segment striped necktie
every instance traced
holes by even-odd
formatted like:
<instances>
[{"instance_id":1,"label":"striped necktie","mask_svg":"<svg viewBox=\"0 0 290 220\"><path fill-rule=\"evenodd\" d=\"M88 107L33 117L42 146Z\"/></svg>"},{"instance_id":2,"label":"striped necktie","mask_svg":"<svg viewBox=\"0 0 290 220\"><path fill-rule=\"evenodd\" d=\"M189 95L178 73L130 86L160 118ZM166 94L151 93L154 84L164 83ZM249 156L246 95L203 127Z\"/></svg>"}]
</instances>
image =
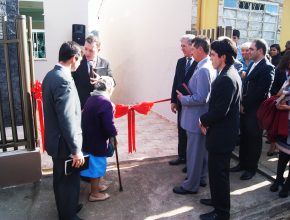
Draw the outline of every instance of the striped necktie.
<instances>
[{"instance_id":1,"label":"striped necktie","mask_svg":"<svg viewBox=\"0 0 290 220\"><path fill-rule=\"evenodd\" d=\"M185 68L185 75L186 75L191 65L191 59L193 58L187 58L187 62Z\"/></svg>"}]
</instances>

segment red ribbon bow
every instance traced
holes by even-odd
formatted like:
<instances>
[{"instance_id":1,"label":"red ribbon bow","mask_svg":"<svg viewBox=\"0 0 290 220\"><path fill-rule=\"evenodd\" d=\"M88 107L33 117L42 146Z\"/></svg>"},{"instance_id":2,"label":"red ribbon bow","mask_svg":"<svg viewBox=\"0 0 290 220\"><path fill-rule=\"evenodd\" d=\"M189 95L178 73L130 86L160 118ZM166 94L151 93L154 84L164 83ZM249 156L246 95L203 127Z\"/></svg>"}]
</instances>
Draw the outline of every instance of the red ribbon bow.
<instances>
[{"instance_id":1,"label":"red ribbon bow","mask_svg":"<svg viewBox=\"0 0 290 220\"><path fill-rule=\"evenodd\" d=\"M136 111L141 114L147 115L152 108L154 104L162 102L168 101L171 99L164 99L166 100L161 100L153 102L143 102L139 104L134 105L130 105L116 104L115 109L115 115L114 113L115 118L118 118L123 116L127 114L128 116L128 149L129 153L133 153L133 151L136 152L135 137L135 131L136 133L135 126L135 111Z\"/></svg>"},{"instance_id":2,"label":"red ribbon bow","mask_svg":"<svg viewBox=\"0 0 290 220\"><path fill-rule=\"evenodd\" d=\"M36 101L39 115L41 136L41 143L42 143L40 147L41 152L43 153L45 149L44 140L44 123L43 114L42 97L42 85L37 79L34 85L31 89L31 91L35 100Z\"/></svg>"}]
</instances>

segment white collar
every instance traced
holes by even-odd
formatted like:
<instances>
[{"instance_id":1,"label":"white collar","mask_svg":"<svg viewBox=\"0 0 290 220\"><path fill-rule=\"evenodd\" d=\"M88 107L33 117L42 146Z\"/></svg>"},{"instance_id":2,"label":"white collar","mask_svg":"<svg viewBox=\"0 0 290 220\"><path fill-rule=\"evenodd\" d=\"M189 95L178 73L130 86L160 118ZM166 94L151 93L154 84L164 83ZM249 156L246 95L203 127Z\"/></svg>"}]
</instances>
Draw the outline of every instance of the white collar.
<instances>
[{"instance_id":1,"label":"white collar","mask_svg":"<svg viewBox=\"0 0 290 220\"><path fill-rule=\"evenodd\" d=\"M65 73L70 76L71 74L71 69L67 67L62 65L63 64L58 63L55 65L62 67L63 68Z\"/></svg>"}]
</instances>

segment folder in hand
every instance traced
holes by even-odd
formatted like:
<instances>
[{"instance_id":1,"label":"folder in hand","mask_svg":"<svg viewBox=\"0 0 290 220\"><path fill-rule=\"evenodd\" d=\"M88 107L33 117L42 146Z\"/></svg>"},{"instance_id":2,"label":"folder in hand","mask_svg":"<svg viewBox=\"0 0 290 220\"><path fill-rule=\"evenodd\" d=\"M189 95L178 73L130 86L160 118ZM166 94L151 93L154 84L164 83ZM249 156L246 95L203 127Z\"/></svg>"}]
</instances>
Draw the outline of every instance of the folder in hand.
<instances>
[{"instance_id":1,"label":"folder in hand","mask_svg":"<svg viewBox=\"0 0 290 220\"><path fill-rule=\"evenodd\" d=\"M84 155L85 162L81 167L77 168L72 166L73 160L74 159L69 159L65 161L65 175L69 175L73 173L75 171L81 171L89 168L89 155Z\"/></svg>"},{"instance_id":2,"label":"folder in hand","mask_svg":"<svg viewBox=\"0 0 290 220\"><path fill-rule=\"evenodd\" d=\"M178 91L182 93L182 95L186 96L187 95L192 95L192 93L186 84L187 83L182 83L177 89Z\"/></svg>"}]
</instances>

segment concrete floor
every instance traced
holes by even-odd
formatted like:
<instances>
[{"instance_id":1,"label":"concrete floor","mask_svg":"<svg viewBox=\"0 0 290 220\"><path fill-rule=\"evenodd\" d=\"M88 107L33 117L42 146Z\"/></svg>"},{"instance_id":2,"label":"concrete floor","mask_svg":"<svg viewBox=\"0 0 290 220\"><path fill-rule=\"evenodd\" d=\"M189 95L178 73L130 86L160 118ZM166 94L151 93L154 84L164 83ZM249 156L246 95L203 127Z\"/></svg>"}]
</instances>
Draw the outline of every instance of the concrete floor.
<instances>
[{"instance_id":1,"label":"concrete floor","mask_svg":"<svg viewBox=\"0 0 290 220\"><path fill-rule=\"evenodd\" d=\"M84 204L84 208L80 211L79 216L86 220L101 219L113 220L118 219L131 220L175 219L179 220L194 219L199 219L198 215L213 210L198 203L200 199L209 197L209 187L200 188L198 194L192 195L177 195L172 192L172 188L180 184L186 176L181 172L182 166L169 166L168 161L176 157L177 147L177 135L176 124L165 119L154 113L151 113L147 116L137 115L136 119L137 123L136 129L137 133L136 140L137 152L133 154L128 154L127 139L127 121L126 117L115 120L119 131L118 139L119 143L119 158L121 162L121 171L123 192L119 192L118 177L115 164L115 157L109 158L109 162L106 179L112 181L108 192L112 197L106 201L100 202L88 202L89 185L85 182L81 182L80 202ZM43 176L40 182L0 189L0 219L7 220L31 220L37 219L44 220L57 219L54 197L52 188L51 167L51 159L43 153L42 158ZM290 219L290 198L282 199L275 193L268 191L271 183L267 177L258 174L250 181L239 181L240 172L231 175L231 219ZM265 145L259 167L270 176L274 176L276 167L277 156L269 158L265 156L269 146ZM238 162L232 159L232 166Z\"/></svg>"}]
</instances>

